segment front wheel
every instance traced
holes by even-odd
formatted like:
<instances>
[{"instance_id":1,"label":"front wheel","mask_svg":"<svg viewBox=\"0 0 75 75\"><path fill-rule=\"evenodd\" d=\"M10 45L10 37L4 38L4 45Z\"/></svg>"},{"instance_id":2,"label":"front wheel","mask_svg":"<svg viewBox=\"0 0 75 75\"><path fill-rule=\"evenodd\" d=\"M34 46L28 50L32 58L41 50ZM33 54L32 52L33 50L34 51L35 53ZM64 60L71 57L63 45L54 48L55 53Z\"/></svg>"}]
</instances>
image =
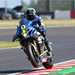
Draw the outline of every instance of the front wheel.
<instances>
[{"instance_id":1,"label":"front wheel","mask_svg":"<svg viewBox=\"0 0 75 75\"><path fill-rule=\"evenodd\" d=\"M42 63L45 68L50 69L53 67L53 58L47 58L47 60L46 61Z\"/></svg>"},{"instance_id":2,"label":"front wheel","mask_svg":"<svg viewBox=\"0 0 75 75\"><path fill-rule=\"evenodd\" d=\"M37 53L35 47L36 49L36 46L31 44L29 44L28 47L28 55L27 55L30 62L31 62L32 66L36 68L40 66L40 59Z\"/></svg>"},{"instance_id":3,"label":"front wheel","mask_svg":"<svg viewBox=\"0 0 75 75\"><path fill-rule=\"evenodd\" d=\"M53 53L52 50L53 52L52 47L51 45L49 46L50 50L51 51L48 50L46 45L44 43L44 49L47 51L46 56L46 61L41 63L43 64L43 66L48 69L51 69L53 66Z\"/></svg>"}]
</instances>

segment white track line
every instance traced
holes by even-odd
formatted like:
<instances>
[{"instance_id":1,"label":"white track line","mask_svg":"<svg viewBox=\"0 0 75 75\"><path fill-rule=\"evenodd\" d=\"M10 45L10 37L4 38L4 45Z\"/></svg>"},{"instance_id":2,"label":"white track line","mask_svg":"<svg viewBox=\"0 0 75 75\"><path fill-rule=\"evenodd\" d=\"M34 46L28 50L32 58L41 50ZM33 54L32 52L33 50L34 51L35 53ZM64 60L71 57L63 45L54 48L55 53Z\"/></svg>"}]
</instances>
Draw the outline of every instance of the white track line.
<instances>
[{"instance_id":1,"label":"white track line","mask_svg":"<svg viewBox=\"0 0 75 75\"><path fill-rule=\"evenodd\" d=\"M5 74L8 75L19 75L19 73L13 73L11 74Z\"/></svg>"},{"instance_id":2,"label":"white track line","mask_svg":"<svg viewBox=\"0 0 75 75\"><path fill-rule=\"evenodd\" d=\"M54 66L63 64L68 63L74 61L75 61L75 59L70 59L72 60L64 61L59 63L53 64L56 65Z\"/></svg>"}]
</instances>

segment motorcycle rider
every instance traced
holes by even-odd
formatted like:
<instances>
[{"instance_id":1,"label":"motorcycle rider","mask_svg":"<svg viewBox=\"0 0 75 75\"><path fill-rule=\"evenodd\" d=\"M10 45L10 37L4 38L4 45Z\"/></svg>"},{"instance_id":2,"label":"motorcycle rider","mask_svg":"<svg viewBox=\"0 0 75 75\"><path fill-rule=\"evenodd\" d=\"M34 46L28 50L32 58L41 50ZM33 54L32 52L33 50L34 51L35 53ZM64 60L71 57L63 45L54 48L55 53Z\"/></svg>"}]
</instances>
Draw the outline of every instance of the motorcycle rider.
<instances>
[{"instance_id":1,"label":"motorcycle rider","mask_svg":"<svg viewBox=\"0 0 75 75\"><path fill-rule=\"evenodd\" d=\"M33 8L28 8L24 13L24 14L21 19L19 26L17 29L16 34L13 38L13 42L14 41L18 38L20 37L21 27L23 25L25 25L27 29L27 31L28 31L30 36L33 36L34 31L36 30L41 33L41 34L44 38L45 44L46 45L48 50L50 51L49 45L48 42L46 35L46 31L43 24L41 22L41 17L36 14L36 10Z\"/></svg>"}]
</instances>

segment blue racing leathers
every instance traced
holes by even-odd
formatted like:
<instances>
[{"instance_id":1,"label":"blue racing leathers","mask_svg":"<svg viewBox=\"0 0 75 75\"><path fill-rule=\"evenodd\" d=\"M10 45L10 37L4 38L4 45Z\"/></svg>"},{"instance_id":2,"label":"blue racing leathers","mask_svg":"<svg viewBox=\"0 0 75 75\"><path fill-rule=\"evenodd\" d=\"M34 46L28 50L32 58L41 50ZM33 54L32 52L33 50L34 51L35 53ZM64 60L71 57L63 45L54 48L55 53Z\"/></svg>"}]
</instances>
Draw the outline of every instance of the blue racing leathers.
<instances>
[{"instance_id":1,"label":"blue racing leathers","mask_svg":"<svg viewBox=\"0 0 75 75\"><path fill-rule=\"evenodd\" d=\"M27 20L25 16L22 16L22 18L20 22L20 24L16 31L16 36L19 36L21 31L21 25L25 25L25 26L27 30L28 35L32 37L34 32L35 32L37 28L37 23L39 26L39 30L40 32L44 32L46 30L42 27L41 29L41 20L40 22L41 18L39 16L35 16L35 19L30 21L31 20Z\"/></svg>"}]
</instances>

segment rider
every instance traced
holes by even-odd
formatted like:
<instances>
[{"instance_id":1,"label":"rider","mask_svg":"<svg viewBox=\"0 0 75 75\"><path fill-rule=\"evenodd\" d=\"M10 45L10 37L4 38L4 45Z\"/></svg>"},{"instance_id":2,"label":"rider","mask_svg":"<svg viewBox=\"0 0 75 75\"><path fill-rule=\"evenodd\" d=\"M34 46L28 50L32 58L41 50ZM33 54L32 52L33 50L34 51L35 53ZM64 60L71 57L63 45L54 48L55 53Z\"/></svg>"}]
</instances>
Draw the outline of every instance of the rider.
<instances>
[{"instance_id":1,"label":"rider","mask_svg":"<svg viewBox=\"0 0 75 75\"><path fill-rule=\"evenodd\" d=\"M19 35L20 37L21 25L25 25L27 29L29 32L29 33L33 33L35 30L35 29L42 34L45 39L45 43L49 51L50 51L50 50L47 38L46 37L46 31L42 23L41 22L41 17L37 15L36 14L36 10L33 8L28 8L24 13L24 15L23 15L21 20L20 23L19 27L17 29L16 36L14 36L13 41L15 41L17 37L18 39ZM33 36L32 34L31 36Z\"/></svg>"}]
</instances>

